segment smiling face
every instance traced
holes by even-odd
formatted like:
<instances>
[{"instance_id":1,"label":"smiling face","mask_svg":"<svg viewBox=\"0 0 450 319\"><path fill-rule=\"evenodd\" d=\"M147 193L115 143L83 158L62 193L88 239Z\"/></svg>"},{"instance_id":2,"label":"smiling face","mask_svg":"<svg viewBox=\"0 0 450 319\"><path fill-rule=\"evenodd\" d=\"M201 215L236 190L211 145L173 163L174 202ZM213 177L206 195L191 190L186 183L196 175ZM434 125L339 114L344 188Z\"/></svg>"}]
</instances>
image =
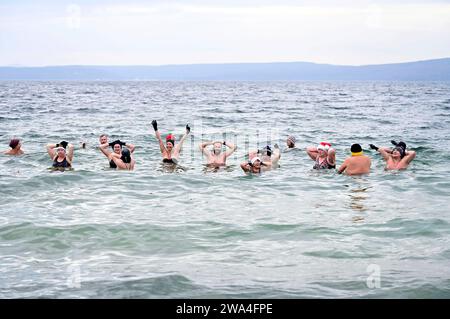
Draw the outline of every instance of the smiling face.
<instances>
[{"instance_id":1,"label":"smiling face","mask_svg":"<svg viewBox=\"0 0 450 319\"><path fill-rule=\"evenodd\" d=\"M61 147L57 149L57 153L58 157L62 158L66 156L66 153L64 148Z\"/></svg>"},{"instance_id":2,"label":"smiling face","mask_svg":"<svg viewBox=\"0 0 450 319\"><path fill-rule=\"evenodd\" d=\"M170 141L166 142L166 149L170 152L171 152L174 146L172 143L173 142L168 142Z\"/></svg>"},{"instance_id":3,"label":"smiling face","mask_svg":"<svg viewBox=\"0 0 450 319\"><path fill-rule=\"evenodd\" d=\"M114 147L114 151L116 154L120 154L121 152L121 148L120 144L115 144Z\"/></svg>"},{"instance_id":4,"label":"smiling face","mask_svg":"<svg viewBox=\"0 0 450 319\"><path fill-rule=\"evenodd\" d=\"M253 163L253 169L255 170L259 170L261 167L261 161L257 160Z\"/></svg>"}]
</instances>

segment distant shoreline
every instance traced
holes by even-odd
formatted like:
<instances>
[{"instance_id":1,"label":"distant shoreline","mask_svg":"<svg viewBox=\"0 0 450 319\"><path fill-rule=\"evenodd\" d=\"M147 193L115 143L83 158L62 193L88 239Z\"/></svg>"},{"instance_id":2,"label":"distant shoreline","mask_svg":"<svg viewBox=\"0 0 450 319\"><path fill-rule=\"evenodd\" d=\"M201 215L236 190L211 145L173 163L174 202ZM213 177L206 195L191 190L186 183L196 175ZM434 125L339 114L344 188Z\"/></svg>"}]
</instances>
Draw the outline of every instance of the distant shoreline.
<instances>
[{"instance_id":1,"label":"distant shoreline","mask_svg":"<svg viewBox=\"0 0 450 319\"><path fill-rule=\"evenodd\" d=\"M304 62L245 63L207 64L197 64L150 66L56 66L34 67L0 67L0 81L151 81L450 81L450 58L439 59L411 62L373 65L354 66L323 64Z\"/></svg>"}]
</instances>

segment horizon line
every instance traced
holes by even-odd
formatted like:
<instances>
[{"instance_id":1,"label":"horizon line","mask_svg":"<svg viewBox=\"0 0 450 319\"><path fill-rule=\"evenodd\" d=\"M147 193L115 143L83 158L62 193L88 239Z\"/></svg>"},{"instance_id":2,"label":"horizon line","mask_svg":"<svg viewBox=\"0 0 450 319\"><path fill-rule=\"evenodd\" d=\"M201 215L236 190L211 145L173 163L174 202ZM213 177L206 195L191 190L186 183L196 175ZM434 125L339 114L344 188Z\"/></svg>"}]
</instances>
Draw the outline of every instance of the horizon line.
<instances>
[{"instance_id":1,"label":"horizon line","mask_svg":"<svg viewBox=\"0 0 450 319\"><path fill-rule=\"evenodd\" d=\"M400 62L393 62L370 64L360 64L356 65L346 64L340 64L322 63L306 61L283 61L261 62L228 62L206 63L197 63L163 64L126 64L120 65L104 64L106 65L98 64L75 64L53 65L34 66L26 65L0 65L0 68L40 68L63 67L156 67L179 66L189 66L228 65L261 64L278 64L301 63L332 66L347 67L355 67L374 66L389 65L424 62L441 60L450 59L450 56L446 57L416 60L411 60Z\"/></svg>"}]
</instances>

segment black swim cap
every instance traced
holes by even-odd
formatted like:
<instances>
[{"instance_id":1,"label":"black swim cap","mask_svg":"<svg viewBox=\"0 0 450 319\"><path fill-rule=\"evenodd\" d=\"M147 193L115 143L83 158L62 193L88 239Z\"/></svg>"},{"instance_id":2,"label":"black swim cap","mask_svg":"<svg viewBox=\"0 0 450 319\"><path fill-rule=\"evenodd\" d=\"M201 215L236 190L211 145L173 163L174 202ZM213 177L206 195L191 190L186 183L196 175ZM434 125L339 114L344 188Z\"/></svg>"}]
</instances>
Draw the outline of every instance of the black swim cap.
<instances>
[{"instance_id":1,"label":"black swim cap","mask_svg":"<svg viewBox=\"0 0 450 319\"><path fill-rule=\"evenodd\" d=\"M398 146L394 148L393 151L396 150L400 153L401 158L403 158L405 155L405 149L403 147L399 146Z\"/></svg>"},{"instance_id":2,"label":"black swim cap","mask_svg":"<svg viewBox=\"0 0 450 319\"><path fill-rule=\"evenodd\" d=\"M354 153L358 153L362 151L362 148L360 144L353 144L351 147L351 152Z\"/></svg>"},{"instance_id":3,"label":"black swim cap","mask_svg":"<svg viewBox=\"0 0 450 319\"><path fill-rule=\"evenodd\" d=\"M126 148L125 147L122 151L122 153L121 160L125 163L130 163L131 161L131 155L130 151Z\"/></svg>"},{"instance_id":4,"label":"black swim cap","mask_svg":"<svg viewBox=\"0 0 450 319\"><path fill-rule=\"evenodd\" d=\"M398 143L397 146L403 148L405 152L406 150L406 144L405 143L401 141L401 142Z\"/></svg>"}]
</instances>

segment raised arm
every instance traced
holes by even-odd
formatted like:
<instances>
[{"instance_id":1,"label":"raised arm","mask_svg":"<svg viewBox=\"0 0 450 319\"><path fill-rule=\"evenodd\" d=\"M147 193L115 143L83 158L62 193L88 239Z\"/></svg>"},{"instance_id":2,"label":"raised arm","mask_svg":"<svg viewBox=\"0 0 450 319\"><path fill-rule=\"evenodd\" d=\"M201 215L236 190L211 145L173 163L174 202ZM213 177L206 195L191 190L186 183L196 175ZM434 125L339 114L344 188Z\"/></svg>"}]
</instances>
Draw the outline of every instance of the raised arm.
<instances>
[{"instance_id":1,"label":"raised arm","mask_svg":"<svg viewBox=\"0 0 450 319\"><path fill-rule=\"evenodd\" d=\"M54 150L57 146L57 144L47 144L46 148L47 150L48 155L49 155L52 160L55 158L56 154Z\"/></svg>"},{"instance_id":2,"label":"raised arm","mask_svg":"<svg viewBox=\"0 0 450 319\"><path fill-rule=\"evenodd\" d=\"M69 143L67 147L68 151L67 152L67 159L71 162L73 161L74 151L74 145Z\"/></svg>"},{"instance_id":3,"label":"raised arm","mask_svg":"<svg viewBox=\"0 0 450 319\"><path fill-rule=\"evenodd\" d=\"M228 157L230 156L236 151L237 147L235 144L228 142L224 141L223 144L228 147L228 149L225 153L225 156Z\"/></svg>"},{"instance_id":4,"label":"raised arm","mask_svg":"<svg viewBox=\"0 0 450 319\"><path fill-rule=\"evenodd\" d=\"M99 147L99 148L104 155L109 158L109 156L111 153L109 150L109 143L104 143L106 144L101 144Z\"/></svg>"},{"instance_id":5,"label":"raised arm","mask_svg":"<svg viewBox=\"0 0 450 319\"><path fill-rule=\"evenodd\" d=\"M118 155L119 154L111 153L110 153L108 157L108 159L113 161L116 164L117 168L122 169L128 169L127 165L124 163Z\"/></svg>"},{"instance_id":6,"label":"raised arm","mask_svg":"<svg viewBox=\"0 0 450 319\"><path fill-rule=\"evenodd\" d=\"M213 144L213 142L209 141L210 142L205 142L200 144L199 147L199 148L202 153L203 154L208 157L210 156L210 154L206 149L206 147Z\"/></svg>"},{"instance_id":7,"label":"raised arm","mask_svg":"<svg viewBox=\"0 0 450 319\"><path fill-rule=\"evenodd\" d=\"M247 173L248 172L250 172L250 164L247 162L243 162L245 163L241 163L240 166L243 171Z\"/></svg>"},{"instance_id":8,"label":"raised arm","mask_svg":"<svg viewBox=\"0 0 450 319\"><path fill-rule=\"evenodd\" d=\"M386 162L389 158L391 151L389 148L382 147L378 147L373 144L369 144L370 148L373 149L381 154L385 161L386 159Z\"/></svg>"},{"instance_id":9,"label":"raised arm","mask_svg":"<svg viewBox=\"0 0 450 319\"><path fill-rule=\"evenodd\" d=\"M327 159L329 164L332 165L336 165L336 153L335 149L330 147L328 150L328 157Z\"/></svg>"},{"instance_id":10,"label":"raised arm","mask_svg":"<svg viewBox=\"0 0 450 319\"><path fill-rule=\"evenodd\" d=\"M315 161L316 160L318 155L318 151L316 147L315 147L309 146L311 147L307 147L306 150L307 154L309 155L311 159Z\"/></svg>"},{"instance_id":11,"label":"raised arm","mask_svg":"<svg viewBox=\"0 0 450 319\"><path fill-rule=\"evenodd\" d=\"M157 122L156 120L153 120L151 123L155 132L155 135L159 143L161 153L164 155L167 151L163 142L161 138L160 132L158 131Z\"/></svg>"},{"instance_id":12,"label":"raised arm","mask_svg":"<svg viewBox=\"0 0 450 319\"><path fill-rule=\"evenodd\" d=\"M133 153L135 149L135 145L133 144L127 143L123 144L129 149L130 153Z\"/></svg>"},{"instance_id":13,"label":"raised arm","mask_svg":"<svg viewBox=\"0 0 450 319\"><path fill-rule=\"evenodd\" d=\"M416 152L414 151L407 151L403 159L401 160L407 163L408 165L416 156Z\"/></svg>"},{"instance_id":14,"label":"raised arm","mask_svg":"<svg viewBox=\"0 0 450 319\"><path fill-rule=\"evenodd\" d=\"M189 125L186 125L186 132L180 140L178 144L175 146L174 151L175 154L180 152L184 142L187 137L190 133L190 129Z\"/></svg>"},{"instance_id":15,"label":"raised arm","mask_svg":"<svg viewBox=\"0 0 450 319\"><path fill-rule=\"evenodd\" d=\"M278 144L275 144L274 147L274 149L272 153L272 163L275 164L278 162L281 156L281 154Z\"/></svg>"}]
</instances>

